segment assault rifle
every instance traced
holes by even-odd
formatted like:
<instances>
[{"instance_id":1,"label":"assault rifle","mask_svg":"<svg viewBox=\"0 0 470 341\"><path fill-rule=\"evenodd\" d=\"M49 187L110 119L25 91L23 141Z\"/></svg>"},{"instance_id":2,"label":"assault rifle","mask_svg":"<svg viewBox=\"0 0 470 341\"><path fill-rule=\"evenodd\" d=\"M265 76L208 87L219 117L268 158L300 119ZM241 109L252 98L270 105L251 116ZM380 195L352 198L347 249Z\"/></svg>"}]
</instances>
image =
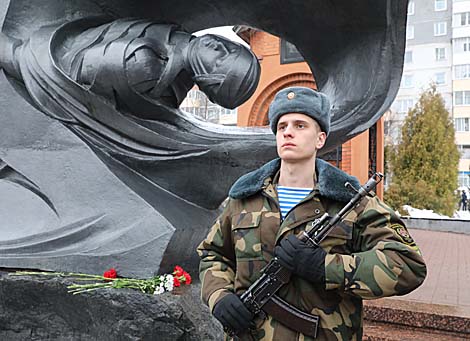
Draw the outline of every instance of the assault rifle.
<instances>
[{"instance_id":1,"label":"assault rifle","mask_svg":"<svg viewBox=\"0 0 470 341\"><path fill-rule=\"evenodd\" d=\"M241 300L250 312L257 316L264 318L268 315L292 329L314 338L317 336L319 320L319 316L306 313L291 305L276 295L276 292L289 281L292 274L291 271L282 266L277 257L275 257L261 270L262 276L250 286L241 296ZM299 233L297 237L311 247L319 247L319 245L327 236L335 226L339 222L359 204L365 196L370 195L370 192L374 190L383 177L382 173L375 173L359 190L355 189L349 182L344 185L357 193L354 196L337 214L332 217L327 213L315 221L310 229ZM236 336L236 332L228 329L224 330L232 337Z\"/></svg>"}]
</instances>

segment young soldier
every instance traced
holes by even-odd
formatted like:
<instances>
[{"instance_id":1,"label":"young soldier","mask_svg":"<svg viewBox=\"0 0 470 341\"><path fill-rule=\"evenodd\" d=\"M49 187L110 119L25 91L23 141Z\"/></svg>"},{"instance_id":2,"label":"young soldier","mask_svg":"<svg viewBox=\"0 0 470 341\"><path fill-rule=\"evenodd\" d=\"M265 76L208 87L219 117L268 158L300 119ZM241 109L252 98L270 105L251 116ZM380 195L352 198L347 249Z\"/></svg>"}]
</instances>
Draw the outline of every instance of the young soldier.
<instances>
[{"instance_id":1,"label":"young soldier","mask_svg":"<svg viewBox=\"0 0 470 341\"><path fill-rule=\"evenodd\" d=\"M409 293L422 283L426 275L426 267L418 248L403 223L393 210L376 197L366 197L329 235L317 248L311 248L294 236L326 212L333 216L356 194L344 186L347 181L357 188L361 186L356 179L316 157L317 152L325 143L330 127L330 106L325 94L307 88L293 87L279 91L269 109L270 126L276 135L277 149L280 158L272 161L239 179L230 190L228 204L198 249L201 258L200 273L203 300L208 304L214 316L226 327L239 331L251 330L243 338L254 340L306 340L311 339L297 331L295 326L268 316L264 319L252 315L238 298L260 275L260 271L273 256L277 256L283 265L293 271L292 279L278 293L281 298L304 312L320 317L317 340L360 340L362 336L362 300Z\"/></svg>"}]
</instances>

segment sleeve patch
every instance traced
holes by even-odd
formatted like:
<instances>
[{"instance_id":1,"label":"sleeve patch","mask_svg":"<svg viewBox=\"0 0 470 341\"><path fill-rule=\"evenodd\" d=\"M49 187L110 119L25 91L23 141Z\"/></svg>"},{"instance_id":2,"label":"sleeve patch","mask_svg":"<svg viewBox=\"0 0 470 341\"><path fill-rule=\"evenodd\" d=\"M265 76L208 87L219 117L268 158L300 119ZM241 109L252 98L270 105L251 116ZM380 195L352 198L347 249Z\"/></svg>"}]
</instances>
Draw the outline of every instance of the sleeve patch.
<instances>
[{"instance_id":1,"label":"sleeve patch","mask_svg":"<svg viewBox=\"0 0 470 341\"><path fill-rule=\"evenodd\" d=\"M415 244L414 240L413 239L407 230L403 225L397 224L392 224L391 227L402 242L407 245L414 246Z\"/></svg>"}]
</instances>

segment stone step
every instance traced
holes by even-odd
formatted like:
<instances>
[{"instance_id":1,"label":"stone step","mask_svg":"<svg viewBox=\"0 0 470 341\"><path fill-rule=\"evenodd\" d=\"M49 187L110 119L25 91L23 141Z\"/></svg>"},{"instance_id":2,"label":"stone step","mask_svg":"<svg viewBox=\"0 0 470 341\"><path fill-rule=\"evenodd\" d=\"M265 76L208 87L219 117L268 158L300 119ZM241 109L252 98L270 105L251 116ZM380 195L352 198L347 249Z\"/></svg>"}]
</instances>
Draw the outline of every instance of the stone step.
<instances>
[{"instance_id":1,"label":"stone step","mask_svg":"<svg viewBox=\"0 0 470 341\"><path fill-rule=\"evenodd\" d=\"M364 313L365 323L364 328L365 340L443 340L465 340L470 339L470 306L453 306L425 303L413 301L402 300L395 298L386 298L377 300L369 301L364 301Z\"/></svg>"},{"instance_id":2,"label":"stone step","mask_svg":"<svg viewBox=\"0 0 470 341\"><path fill-rule=\"evenodd\" d=\"M448 332L424 328L418 328L388 323L373 322L366 320L364 323L364 331L363 340L366 341L453 341L468 340L470 339L470 335L466 334Z\"/></svg>"}]
</instances>

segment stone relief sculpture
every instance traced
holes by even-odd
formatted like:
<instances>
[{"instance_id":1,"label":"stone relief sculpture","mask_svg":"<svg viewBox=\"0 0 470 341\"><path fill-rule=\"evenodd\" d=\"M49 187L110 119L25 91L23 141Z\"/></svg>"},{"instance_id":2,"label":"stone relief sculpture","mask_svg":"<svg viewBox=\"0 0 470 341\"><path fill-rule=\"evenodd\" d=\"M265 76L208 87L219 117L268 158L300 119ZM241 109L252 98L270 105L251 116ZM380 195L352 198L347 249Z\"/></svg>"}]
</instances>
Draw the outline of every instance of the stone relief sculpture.
<instances>
[{"instance_id":1,"label":"stone relief sculpture","mask_svg":"<svg viewBox=\"0 0 470 341\"><path fill-rule=\"evenodd\" d=\"M329 94L334 106L330 149L370 127L389 106L398 88L403 59L406 1L362 1L353 6L340 1L300 2L271 2L269 7L247 1L201 1L195 4L185 0L165 1L84 0L73 2L10 0L0 6L0 137L0 220L0 267L31 268L98 273L114 265L122 275L145 276L178 263L190 268L196 265L195 247L207 230L232 182L242 174L275 157L274 141L267 130L217 126L203 122L177 109L189 89L195 84L214 102L228 108L236 108L252 95L258 83L260 67L252 52L241 45L214 35L195 37L189 33L209 26L245 24L282 36L297 45L311 67L321 90ZM287 18L285 22L277 15L281 9ZM361 20L350 19L361 11Z\"/></svg>"},{"instance_id":2,"label":"stone relief sculpture","mask_svg":"<svg viewBox=\"0 0 470 341\"><path fill-rule=\"evenodd\" d=\"M208 34L201 37L195 37L181 30L175 25L161 24L143 19L84 18L57 26L43 27L32 34L28 41L24 43L2 35L2 43L5 52L2 58L2 64L11 76L23 81L28 85L35 79L39 78L35 72L40 73L45 53L51 55L51 67L65 74L67 79L82 85L81 89L104 97L119 110L129 112L141 118L155 119L155 106L177 108L195 83L214 102L228 108L235 108L251 96L257 86L260 72L259 65L255 55L244 46L219 36ZM148 112L142 111L143 101L150 102ZM50 116L62 119L51 110Z\"/></svg>"}]
</instances>

